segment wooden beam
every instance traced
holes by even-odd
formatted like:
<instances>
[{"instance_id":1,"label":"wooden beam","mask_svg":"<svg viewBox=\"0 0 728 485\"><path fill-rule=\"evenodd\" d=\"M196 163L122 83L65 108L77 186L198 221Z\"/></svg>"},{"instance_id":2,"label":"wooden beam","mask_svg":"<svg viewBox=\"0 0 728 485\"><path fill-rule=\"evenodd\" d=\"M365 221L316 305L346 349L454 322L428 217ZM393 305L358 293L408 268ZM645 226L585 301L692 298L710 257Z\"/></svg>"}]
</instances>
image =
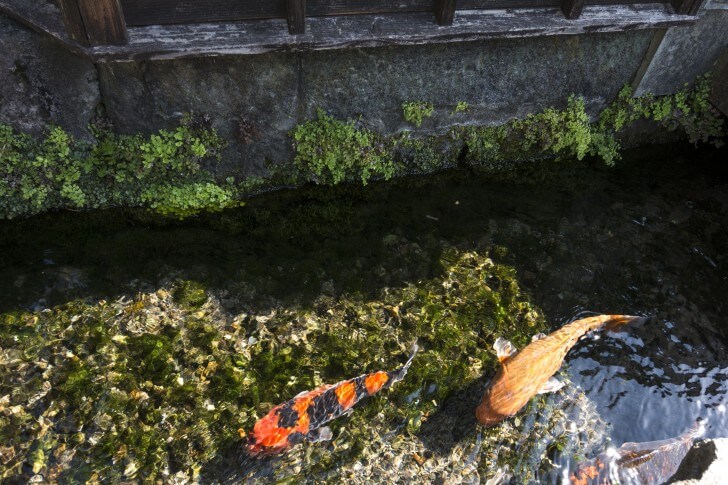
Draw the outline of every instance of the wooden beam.
<instances>
[{"instance_id":1,"label":"wooden beam","mask_svg":"<svg viewBox=\"0 0 728 485\"><path fill-rule=\"evenodd\" d=\"M704 2L704 0L671 0L670 2L677 14L686 15L696 15L698 11Z\"/></svg>"},{"instance_id":2,"label":"wooden beam","mask_svg":"<svg viewBox=\"0 0 728 485\"><path fill-rule=\"evenodd\" d=\"M86 30L88 41L91 45L122 45L128 43L128 38L126 26L119 0L78 0L78 5Z\"/></svg>"},{"instance_id":3,"label":"wooden beam","mask_svg":"<svg viewBox=\"0 0 728 485\"><path fill-rule=\"evenodd\" d=\"M576 19L580 17L583 9L584 4L584 0L561 0L561 8L566 18L571 20Z\"/></svg>"},{"instance_id":4,"label":"wooden beam","mask_svg":"<svg viewBox=\"0 0 728 485\"><path fill-rule=\"evenodd\" d=\"M305 34L305 20L306 0L287 0L287 17L289 34Z\"/></svg>"},{"instance_id":5,"label":"wooden beam","mask_svg":"<svg viewBox=\"0 0 728 485\"><path fill-rule=\"evenodd\" d=\"M436 20L439 25L446 26L452 25L456 6L456 0L435 0L435 14Z\"/></svg>"},{"instance_id":6,"label":"wooden beam","mask_svg":"<svg viewBox=\"0 0 728 485\"><path fill-rule=\"evenodd\" d=\"M378 46L437 44L467 41L608 32L629 31L691 25L695 24L697 16L675 15L673 9L665 4L651 3L631 5L591 5L577 20L567 20L559 8L533 9L515 9L493 12L482 10L458 10L458 22L446 30L433 22L433 11L411 14L373 15L311 16L306 19L308 26L306 35L294 36L287 33L284 19L238 21L233 24L208 23L165 26L160 25L130 28L130 43L124 46L97 46L88 49L88 54L98 61L122 61L177 58L205 56L260 54L266 52L315 51L348 48L366 48ZM13 0L28 9L28 0ZM0 7L9 0L0 0Z\"/></svg>"},{"instance_id":7,"label":"wooden beam","mask_svg":"<svg viewBox=\"0 0 728 485\"><path fill-rule=\"evenodd\" d=\"M85 27L82 19L77 0L59 0L58 5L61 11L63 22L70 38L85 46L89 46L89 43Z\"/></svg>"}]
</instances>

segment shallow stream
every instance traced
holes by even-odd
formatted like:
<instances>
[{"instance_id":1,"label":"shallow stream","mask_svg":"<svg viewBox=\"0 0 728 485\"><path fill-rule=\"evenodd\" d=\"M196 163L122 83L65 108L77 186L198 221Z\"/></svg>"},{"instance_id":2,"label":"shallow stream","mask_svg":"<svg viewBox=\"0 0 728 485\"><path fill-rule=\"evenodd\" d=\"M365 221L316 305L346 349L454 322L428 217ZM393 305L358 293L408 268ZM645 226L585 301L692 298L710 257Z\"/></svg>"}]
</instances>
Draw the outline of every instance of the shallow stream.
<instances>
[{"instance_id":1,"label":"shallow stream","mask_svg":"<svg viewBox=\"0 0 728 485\"><path fill-rule=\"evenodd\" d=\"M283 456L262 460L242 460L233 429L216 458L203 460L192 470L168 457L145 468L131 459L133 449L92 455L99 460L117 458L95 478L156 477L172 482L200 480L290 479L376 481L409 480L484 481L506 466L514 482L558 481L575 459L594 456L609 445L664 439L680 435L699 417L707 420L706 437L728 437L728 172L720 152L696 152L679 145L627 153L615 169L564 162L556 170L526 169L527 184L460 171L356 188L309 188L260 196L242 208L184 223L163 223L121 211L53 214L28 220L0 222L0 313L26 319L50 314L70 302L99 305L118 301L120 316L129 301L147 302L141 295L158 295L161 320L169 319L160 289L172 289L182 281L196 281L210 300L199 310L226 320L265 324L270 315L294 311L336 312L342 300L385 301L383 295L443 278L443 256L452 250L514 269L515 282L550 331L579 317L595 313L637 314L649 317L645 323L618 334L594 334L573 347L559 376L568 383L564 390L541 398L495 432L475 427L471 414L486 381L497 370L494 361L480 359L470 376L420 414L416 423L390 418L413 401L424 400L439 384L433 377L420 390L396 386L369 400L381 407L389 399L398 405L367 416L364 402L356 408L368 421L340 418L332 442L299 445ZM75 455L63 455L93 438L64 439L90 428L56 421L58 414L45 415L52 402L30 413L61 437L46 445L36 428L28 450L17 435L2 456L6 479L20 481L54 472L61 477L89 478L95 470L69 471ZM265 381L260 381L255 406L259 414L317 381L334 382L404 361L409 342L384 342L398 333L376 335L379 350L358 361L356 354L322 369L301 366L301 374L317 376L297 384L295 361L283 370L289 391L266 395ZM0 432L6 441L15 424L9 410L28 401L8 379L1 383ZM9 333L0 347L0 372L14 372ZM237 398L234 394L215 394L211 402L197 403L214 410ZM480 332L477 344L485 356L496 335ZM314 360L329 349L315 345L307 350ZM372 427L347 441L353 425ZM425 338L425 358L440 342ZM245 346L263 337L248 330ZM357 333L357 317L351 317L348 332ZM396 317L407 301L387 310ZM37 449L44 449L44 462L36 465Z\"/></svg>"}]
</instances>

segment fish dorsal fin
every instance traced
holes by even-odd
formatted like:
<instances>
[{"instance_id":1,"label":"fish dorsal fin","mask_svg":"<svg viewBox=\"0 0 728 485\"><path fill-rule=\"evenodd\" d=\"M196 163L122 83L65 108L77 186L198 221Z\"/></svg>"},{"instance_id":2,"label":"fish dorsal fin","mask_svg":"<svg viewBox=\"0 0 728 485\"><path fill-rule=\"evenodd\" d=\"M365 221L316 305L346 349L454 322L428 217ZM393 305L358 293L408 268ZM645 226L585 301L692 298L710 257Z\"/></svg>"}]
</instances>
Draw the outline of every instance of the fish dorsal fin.
<instances>
[{"instance_id":1,"label":"fish dorsal fin","mask_svg":"<svg viewBox=\"0 0 728 485\"><path fill-rule=\"evenodd\" d=\"M546 334L542 333L538 333L532 336L532 342L535 342L542 339L546 337Z\"/></svg>"},{"instance_id":2,"label":"fish dorsal fin","mask_svg":"<svg viewBox=\"0 0 728 485\"><path fill-rule=\"evenodd\" d=\"M496 352L498 360L502 363L506 361L515 354L517 353L515 346L508 340L507 340L500 337L495 340L493 347Z\"/></svg>"},{"instance_id":3,"label":"fish dorsal fin","mask_svg":"<svg viewBox=\"0 0 728 485\"><path fill-rule=\"evenodd\" d=\"M538 394L543 394L548 393L555 392L561 389L564 385L564 383L553 377L552 377L539 389Z\"/></svg>"}]
</instances>

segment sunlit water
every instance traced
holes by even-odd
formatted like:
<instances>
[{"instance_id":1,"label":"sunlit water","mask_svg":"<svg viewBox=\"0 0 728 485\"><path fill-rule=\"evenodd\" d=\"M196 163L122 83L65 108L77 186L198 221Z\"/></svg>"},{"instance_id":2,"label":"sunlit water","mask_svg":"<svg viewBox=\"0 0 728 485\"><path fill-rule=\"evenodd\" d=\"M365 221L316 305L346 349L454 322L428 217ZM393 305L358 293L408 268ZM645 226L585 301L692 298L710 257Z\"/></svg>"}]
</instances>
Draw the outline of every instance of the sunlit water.
<instances>
[{"instance_id":1,"label":"sunlit water","mask_svg":"<svg viewBox=\"0 0 728 485\"><path fill-rule=\"evenodd\" d=\"M436 254L441 242L467 249L484 246L503 247L502 260L517 267L520 282L555 327L592 312L648 315L647 322L620 334L600 334L584 338L569 354L562 375L571 382L566 390L550 398L562 403L568 415L569 398L582 392L605 425L605 446L669 438L684 432L700 417L707 420L706 437L728 437L728 371L726 305L728 294L728 183L719 153L696 155L680 147L662 147L646 155L630 153L617 169L585 168L564 171L561 179L526 185L497 182L460 172L370 187L364 191L307 191L261 197L242 209L201 221L151 228L115 212L105 218L66 213L22 222L1 222L0 311L44 308L78 297L112 298L151 288L176 277L197 278L229 294L229 306L235 308L235 291L254 291L307 302L332 285L338 291L372 291L429 273L430 268L408 268L399 272L380 267L387 249L381 240L394 233ZM229 282L240 278L241 267L262 288L236 287ZM304 214L312 224L290 229L290 213ZM254 220L245 215L252 206L260 211ZM543 417L523 415L521 419L537 421ZM476 446L467 453L486 453ZM338 211L329 211L333 199Z\"/></svg>"}]
</instances>

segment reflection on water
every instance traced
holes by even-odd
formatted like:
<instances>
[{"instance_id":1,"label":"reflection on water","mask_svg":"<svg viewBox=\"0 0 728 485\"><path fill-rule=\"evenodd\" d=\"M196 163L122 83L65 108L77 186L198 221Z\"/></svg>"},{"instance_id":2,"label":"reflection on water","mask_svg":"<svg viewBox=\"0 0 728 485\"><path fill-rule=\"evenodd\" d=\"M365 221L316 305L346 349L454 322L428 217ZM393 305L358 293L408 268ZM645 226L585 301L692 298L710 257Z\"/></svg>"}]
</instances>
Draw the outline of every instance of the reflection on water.
<instances>
[{"instance_id":1,"label":"reflection on water","mask_svg":"<svg viewBox=\"0 0 728 485\"><path fill-rule=\"evenodd\" d=\"M561 374L571 383L564 391L542 398L548 412L535 413L535 406L502 425L500 443L518 456L507 473L533 480L555 481L562 476L563 457L578 452L589 459L610 445L678 437L699 417L707 419L706 437L728 437L728 369L726 311L728 288L728 180L717 161L726 153L695 154L680 147L662 147L645 156L633 152L614 170L570 167L557 177L530 186L488 181L474 174L455 173L370 187L365 191L316 189L260 197L241 209L189 223L147 226L119 212L110 216L58 214L26 221L0 223L0 312L22 309L42 310L75 298L111 299L152 291L177 278L197 279L216 291L225 310L235 312L258 295L258 311L281 304L307 305L322 295L367 294L432 276L444 244L467 250L489 248L494 257L516 267L519 280L555 328L588 312L647 315L649 321L623 333L588 337L574 347ZM462 394L449 399L416 436L403 437L400 430L374 430L371 441L384 443L367 463L347 464L353 477L365 467L382 481L394 475L413 480L423 476L476 482L495 475L501 450L472 424L470 417L483 383L475 383ZM302 454L312 453L308 444L277 460L288 463L287 477L301 473ZM404 253L394 252L398 238L413 242ZM269 476L258 464L250 476ZM423 445L433 457L420 455Z\"/></svg>"}]
</instances>

